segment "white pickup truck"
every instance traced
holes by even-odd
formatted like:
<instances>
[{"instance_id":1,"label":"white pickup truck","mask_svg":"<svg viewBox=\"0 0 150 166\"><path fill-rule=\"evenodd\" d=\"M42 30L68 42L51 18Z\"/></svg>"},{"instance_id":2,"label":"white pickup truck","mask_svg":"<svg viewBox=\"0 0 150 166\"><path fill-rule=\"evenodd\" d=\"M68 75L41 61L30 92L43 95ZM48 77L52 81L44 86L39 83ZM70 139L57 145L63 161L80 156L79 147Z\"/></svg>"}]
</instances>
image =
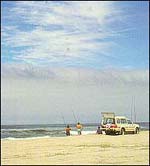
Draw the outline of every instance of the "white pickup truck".
<instances>
[{"instance_id":1,"label":"white pickup truck","mask_svg":"<svg viewBox=\"0 0 150 166\"><path fill-rule=\"evenodd\" d=\"M130 120L124 116L115 116L115 113L111 112L103 112L101 113L102 117L101 125L101 129L102 133L104 130L106 134L121 134L123 135L127 133L132 133L136 134L139 133L140 126L137 124L135 124Z\"/></svg>"}]
</instances>

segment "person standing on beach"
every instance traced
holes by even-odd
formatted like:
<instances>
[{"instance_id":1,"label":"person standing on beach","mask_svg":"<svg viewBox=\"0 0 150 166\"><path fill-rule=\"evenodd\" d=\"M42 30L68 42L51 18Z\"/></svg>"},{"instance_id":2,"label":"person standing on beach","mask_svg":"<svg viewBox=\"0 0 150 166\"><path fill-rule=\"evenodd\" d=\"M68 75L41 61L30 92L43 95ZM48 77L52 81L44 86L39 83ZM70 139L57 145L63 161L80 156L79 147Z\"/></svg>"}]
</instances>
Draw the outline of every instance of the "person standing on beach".
<instances>
[{"instance_id":1,"label":"person standing on beach","mask_svg":"<svg viewBox=\"0 0 150 166\"><path fill-rule=\"evenodd\" d=\"M79 135L83 134L81 132L83 127L82 126L79 122L78 122L76 126L78 134Z\"/></svg>"},{"instance_id":2,"label":"person standing on beach","mask_svg":"<svg viewBox=\"0 0 150 166\"><path fill-rule=\"evenodd\" d=\"M66 136L70 136L70 131L71 129L69 125L68 124L65 130L66 132Z\"/></svg>"}]
</instances>

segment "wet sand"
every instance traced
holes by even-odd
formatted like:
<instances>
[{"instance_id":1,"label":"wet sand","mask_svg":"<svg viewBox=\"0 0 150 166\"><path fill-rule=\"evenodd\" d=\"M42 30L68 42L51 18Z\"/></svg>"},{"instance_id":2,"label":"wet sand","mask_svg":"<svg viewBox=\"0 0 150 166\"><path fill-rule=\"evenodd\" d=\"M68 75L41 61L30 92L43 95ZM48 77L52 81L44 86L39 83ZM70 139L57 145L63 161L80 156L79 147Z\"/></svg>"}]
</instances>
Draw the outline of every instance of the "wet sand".
<instances>
[{"instance_id":1,"label":"wet sand","mask_svg":"<svg viewBox=\"0 0 150 166\"><path fill-rule=\"evenodd\" d=\"M80 165L84 164L89 165L134 165L149 165L149 131L142 131L138 134L118 135L114 136L106 135L98 135L94 134L90 135L72 136L66 137L45 138L29 140L1 140L1 161L2 165L23 165L21 164L28 165L40 165L38 164L45 165L55 165L59 164L64 165Z\"/></svg>"}]
</instances>

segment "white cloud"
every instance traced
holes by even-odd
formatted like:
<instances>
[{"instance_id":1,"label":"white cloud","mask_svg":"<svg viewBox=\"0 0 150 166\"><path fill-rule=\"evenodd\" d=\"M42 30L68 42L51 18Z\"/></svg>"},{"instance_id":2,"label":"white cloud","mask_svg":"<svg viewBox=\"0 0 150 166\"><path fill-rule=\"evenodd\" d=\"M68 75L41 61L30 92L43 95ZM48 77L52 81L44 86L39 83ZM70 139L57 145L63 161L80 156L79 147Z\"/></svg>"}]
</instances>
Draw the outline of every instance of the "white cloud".
<instances>
[{"instance_id":1,"label":"white cloud","mask_svg":"<svg viewBox=\"0 0 150 166\"><path fill-rule=\"evenodd\" d=\"M12 62L10 63L2 64L2 119L4 123L9 123L11 120L20 123L56 123L57 115L56 111L60 110L68 117L67 121L71 121L72 116L70 112L71 107L75 109L79 115L83 115L82 120L86 122L98 122L97 115L100 115L101 110L114 111L121 114L126 113L130 116L130 96L135 95L137 99L137 110L138 120L148 120L148 84L149 80L148 75L148 70L132 70L120 71L112 69L102 70L90 70L78 68L63 68L50 65L59 63L59 66L64 63L69 63L73 62L75 65L77 58L79 65L82 60L90 62L92 61L97 62L95 55L100 57L99 64L103 66L105 61L107 69L111 62L111 58L117 59L117 57L111 55L111 51L112 47L117 47L121 46L113 42L111 38L117 36L122 36L132 29L125 21L126 15L116 6L115 2L109 1L105 2L99 1L92 2L66 1L46 1L16 1L12 8L7 8L5 17L2 12L2 45L6 48L10 48L10 52L14 54L9 56L14 60L26 63L20 64ZM111 25L116 25L120 22L127 26L116 26L112 29ZM40 67L38 65L39 63L48 64L48 66ZM57 122L60 123L60 118Z\"/></svg>"},{"instance_id":2,"label":"white cloud","mask_svg":"<svg viewBox=\"0 0 150 166\"><path fill-rule=\"evenodd\" d=\"M32 2L16 2L16 6L11 9L7 12L8 16L13 17L14 21L17 24L15 28L11 26L3 27L5 34L2 43L7 46L15 47L17 48L22 47L23 49L18 51L18 52L14 59L23 60L26 62L34 62L40 58L46 61L63 61L65 56L66 57L74 58L81 57L85 59L90 56L92 57L96 53L109 55L110 49L114 44L111 40L103 41L104 39L119 33L116 30L115 32L110 29L110 23L114 22L118 20L118 16L120 12L115 6L112 2L74 2L36 2ZM27 26L31 26L31 30L26 30ZM13 34L9 32L13 29Z\"/></svg>"},{"instance_id":3,"label":"white cloud","mask_svg":"<svg viewBox=\"0 0 150 166\"><path fill-rule=\"evenodd\" d=\"M149 79L148 74L148 70L129 70L123 71L111 68L109 69L101 70L77 68L69 67L71 68L57 67L41 67L28 64L2 64L2 73L1 71L2 78L13 79L28 79L26 78L34 79L38 78L39 79L52 79L61 80L61 79L67 82L71 82L73 83L80 82L80 81L85 84L97 84L101 85L101 83L105 83L105 85L112 86L124 86L129 85L134 87L135 86L144 86L148 87L148 83Z\"/></svg>"}]
</instances>

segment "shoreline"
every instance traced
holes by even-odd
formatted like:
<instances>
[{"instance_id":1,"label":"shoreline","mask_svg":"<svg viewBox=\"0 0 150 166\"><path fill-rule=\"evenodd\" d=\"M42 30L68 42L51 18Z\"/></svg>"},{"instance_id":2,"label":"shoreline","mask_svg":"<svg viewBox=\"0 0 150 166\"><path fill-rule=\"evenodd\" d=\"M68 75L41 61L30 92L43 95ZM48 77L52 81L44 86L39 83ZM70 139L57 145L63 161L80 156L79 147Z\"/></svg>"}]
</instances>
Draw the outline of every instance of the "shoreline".
<instances>
[{"instance_id":1,"label":"shoreline","mask_svg":"<svg viewBox=\"0 0 150 166\"><path fill-rule=\"evenodd\" d=\"M9 137L1 138L1 142L3 140L28 140L32 139L30 140L36 139L51 138L59 138L60 137L65 138L66 136L65 132L64 130L64 135L62 136L63 135L56 136L46 135L40 136L26 137ZM89 131L86 130L82 131L82 135L95 135L96 131L97 130L93 130ZM70 136L74 136L78 135L76 130L72 130L71 132L72 132ZM146 128L142 128L141 130L140 128L140 132L146 131L150 131L150 130Z\"/></svg>"},{"instance_id":2,"label":"shoreline","mask_svg":"<svg viewBox=\"0 0 150 166\"><path fill-rule=\"evenodd\" d=\"M5 140L1 139L1 153L2 151L1 157L2 165L8 165L12 164L19 165L23 164L30 165L35 165L40 164L44 165L51 164L61 164L65 165L72 164L96 165L113 164L113 165L122 164L148 165L149 161L149 131L142 131L138 134L118 135L114 136L108 135L98 135L94 134L84 135L79 136L75 135L66 137L60 137L40 138L24 140Z\"/></svg>"}]
</instances>

